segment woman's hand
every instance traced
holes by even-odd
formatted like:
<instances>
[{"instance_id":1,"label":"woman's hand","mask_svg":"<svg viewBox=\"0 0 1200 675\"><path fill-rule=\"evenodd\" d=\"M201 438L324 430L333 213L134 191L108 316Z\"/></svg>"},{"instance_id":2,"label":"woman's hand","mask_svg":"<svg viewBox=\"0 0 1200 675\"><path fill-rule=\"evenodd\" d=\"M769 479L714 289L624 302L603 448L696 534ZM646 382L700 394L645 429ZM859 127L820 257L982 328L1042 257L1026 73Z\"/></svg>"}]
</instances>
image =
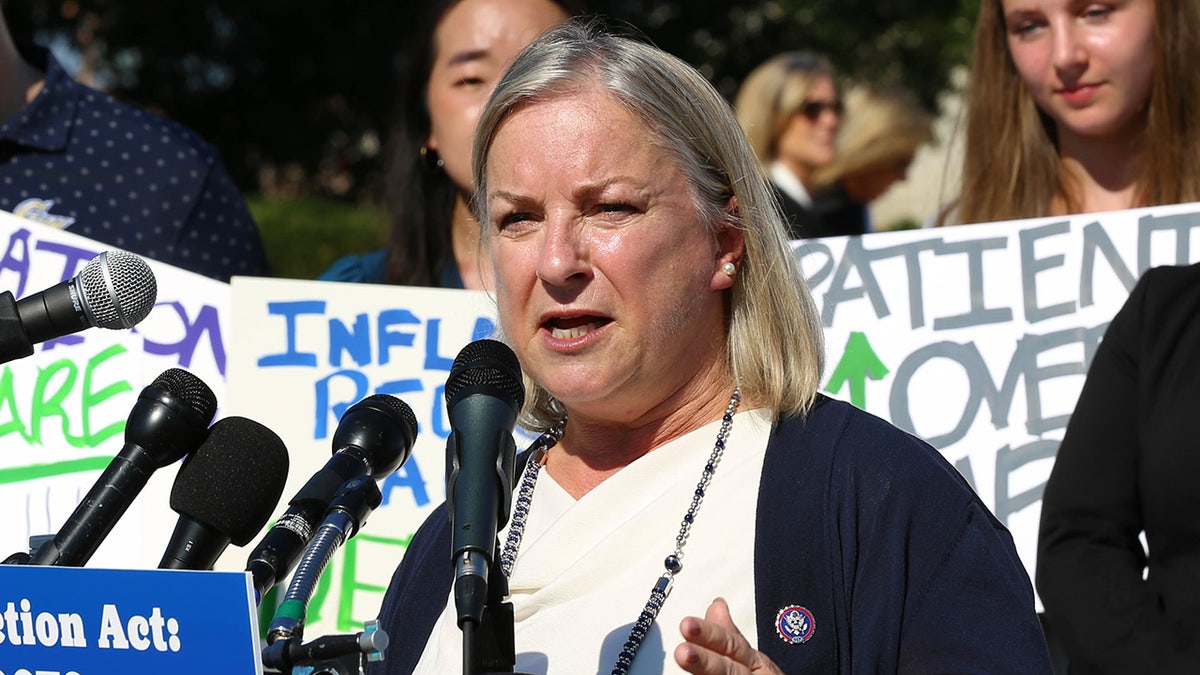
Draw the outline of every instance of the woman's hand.
<instances>
[{"instance_id":1,"label":"woman's hand","mask_svg":"<svg viewBox=\"0 0 1200 675\"><path fill-rule=\"evenodd\" d=\"M732 621L727 603L719 597L709 606L704 618L686 617L681 621L680 630L686 641L677 646L674 655L677 664L684 670L695 675L783 675L782 671L764 654L754 649L743 636Z\"/></svg>"}]
</instances>

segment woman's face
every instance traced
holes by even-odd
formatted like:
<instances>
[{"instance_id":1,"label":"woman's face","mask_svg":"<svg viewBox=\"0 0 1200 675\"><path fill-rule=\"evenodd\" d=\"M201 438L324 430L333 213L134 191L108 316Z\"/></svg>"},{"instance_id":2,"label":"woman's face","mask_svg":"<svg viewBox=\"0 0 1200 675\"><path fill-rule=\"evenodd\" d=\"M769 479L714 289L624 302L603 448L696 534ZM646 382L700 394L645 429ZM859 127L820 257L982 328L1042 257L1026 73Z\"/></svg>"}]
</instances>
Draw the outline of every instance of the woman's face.
<instances>
[{"instance_id":1,"label":"woman's face","mask_svg":"<svg viewBox=\"0 0 1200 675\"><path fill-rule=\"evenodd\" d=\"M1002 18L1013 63L1039 108L1055 121L1060 138L1119 138L1135 132L1143 122L1154 69L1154 0L1105 0L1101 2L1086 2L1079 0L1002 0Z\"/></svg>"},{"instance_id":2,"label":"woman's face","mask_svg":"<svg viewBox=\"0 0 1200 675\"><path fill-rule=\"evenodd\" d=\"M563 21L567 17L561 7L549 0L461 0L447 11L438 24L434 36L435 56L426 91L431 124L427 146L438 153L450 178L465 192L472 190L471 167L471 146L478 117L498 79L520 51L543 32Z\"/></svg>"},{"instance_id":3,"label":"woman's face","mask_svg":"<svg viewBox=\"0 0 1200 675\"><path fill-rule=\"evenodd\" d=\"M606 94L590 90L519 108L502 123L490 149L487 164L487 228L497 280L497 299L500 322L526 373L567 406L573 418L632 421L678 400L699 400L717 389L724 363L724 328L722 291L733 285L735 277L721 272L722 263L741 260L741 232L728 226L715 234L695 209L691 188L677 162L656 144L654 134Z\"/></svg>"},{"instance_id":4,"label":"woman's face","mask_svg":"<svg viewBox=\"0 0 1200 675\"><path fill-rule=\"evenodd\" d=\"M840 101L835 85L831 78L822 76L813 80L800 109L786 122L777 142L776 157L791 169L803 182L817 169L826 166L834 160L836 152L835 140L841 122Z\"/></svg>"}]
</instances>

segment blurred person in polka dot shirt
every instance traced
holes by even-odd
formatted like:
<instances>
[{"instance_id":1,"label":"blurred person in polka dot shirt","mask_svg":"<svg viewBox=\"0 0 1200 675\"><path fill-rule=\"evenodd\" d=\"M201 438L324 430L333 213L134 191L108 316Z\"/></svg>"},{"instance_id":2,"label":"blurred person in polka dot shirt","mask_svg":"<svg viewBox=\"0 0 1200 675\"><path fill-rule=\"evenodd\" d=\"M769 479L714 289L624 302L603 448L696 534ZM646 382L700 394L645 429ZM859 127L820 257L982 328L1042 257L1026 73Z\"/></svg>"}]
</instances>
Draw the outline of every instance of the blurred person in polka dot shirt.
<instances>
[{"instance_id":1,"label":"blurred person in polka dot shirt","mask_svg":"<svg viewBox=\"0 0 1200 675\"><path fill-rule=\"evenodd\" d=\"M266 276L270 272L261 237L244 201L212 147L183 125L125 104L73 80L46 48L15 44L1 15L0 20L0 209L222 281L234 275Z\"/></svg>"}]
</instances>

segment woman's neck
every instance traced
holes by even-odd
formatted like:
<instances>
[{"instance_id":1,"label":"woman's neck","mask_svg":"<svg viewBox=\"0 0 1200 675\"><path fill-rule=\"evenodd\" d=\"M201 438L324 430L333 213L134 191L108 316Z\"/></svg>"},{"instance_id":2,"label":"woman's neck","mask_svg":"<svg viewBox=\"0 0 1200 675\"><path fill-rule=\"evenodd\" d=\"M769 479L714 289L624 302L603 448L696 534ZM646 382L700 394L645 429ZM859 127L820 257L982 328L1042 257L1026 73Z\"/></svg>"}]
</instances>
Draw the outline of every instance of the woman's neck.
<instances>
[{"instance_id":1,"label":"woman's neck","mask_svg":"<svg viewBox=\"0 0 1200 675\"><path fill-rule=\"evenodd\" d=\"M473 290L489 290L493 288L491 281L492 271L490 260L482 254L480 242L481 228L470 212L463 197L459 196L456 201L451 223L451 243L453 255L465 288Z\"/></svg>"},{"instance_id":2,"label":"woman's neck","mask_svg":"<svg viewBox=\"0 0 1200 675\"><path fill-rule=\"evenodd\" d=\"M697 429L720 419L725 412L734 389L731 377L721 377L703 387L703 395L690 394L673 396L636 419L620 422L604 419L591 418L576 411L569 411L564 437L548 458L546 467L557 483L577 500L606 479L642 456ZM743 402L739 409L749 409L754 406Z\"/></svg>"},{"instance_id":3,"label":"woman's neck","mask_svg":"<svg viewBox=\"0 0 1200 675\"><path fill-rule=\"evenodd\" d=\"M1065 195L1056 195L1052 203L1050 215L1067 215L1074 212L1087 213L1127 209L1142 206L1138 202L1140 168L1142 153L1140 134L1131 133L1107 139L1083 138L1067 135L1060 135L1059 155L1064 185L1071 191L1075 208L1069 208Z\"/></svg>"}]
</instances>

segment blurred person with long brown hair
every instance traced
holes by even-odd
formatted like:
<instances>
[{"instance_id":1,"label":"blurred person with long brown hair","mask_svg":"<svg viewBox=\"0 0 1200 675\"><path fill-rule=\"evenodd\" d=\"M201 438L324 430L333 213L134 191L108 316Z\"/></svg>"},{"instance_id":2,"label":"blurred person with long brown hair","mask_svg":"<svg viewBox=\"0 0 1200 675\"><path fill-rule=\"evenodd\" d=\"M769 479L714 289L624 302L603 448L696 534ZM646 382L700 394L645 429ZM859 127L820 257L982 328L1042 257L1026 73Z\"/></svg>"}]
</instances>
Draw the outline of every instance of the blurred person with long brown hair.
<instances>
[{"instance_id":1,"label":"blurred person with long brown hair","mask_svg":"<svg viewBox=\"0 0 1200 675\"><path fill-rule=\"evenodd\" d=\"M1080 3L1069 0L986 0L980 5L970 78L961 192L957 203L941 215L942 224L983 222L1106 211L1200 200L1200 127L1193 116L1200 107L1200 35L1200 5L1193 0L1111 0L1101 3Z\"/></svg>"},{"instance_id":2,"label":"blurred person with long brown hair","mask_svg":"<svg viewBox=\"0 0 1200 675\"><path fill-rule=\"evenodd\" d=\"M896 182L904 180L919 148L931 140L933 118L907 90L892 87L864 86L852 89L846 96L846 117L838 136L837 156L832 163L818 170L814 176L813 210L821 225L814 236L860 235L879 229L871 222L869 205L888 191Z\"/></svg>"}]
</instances>

